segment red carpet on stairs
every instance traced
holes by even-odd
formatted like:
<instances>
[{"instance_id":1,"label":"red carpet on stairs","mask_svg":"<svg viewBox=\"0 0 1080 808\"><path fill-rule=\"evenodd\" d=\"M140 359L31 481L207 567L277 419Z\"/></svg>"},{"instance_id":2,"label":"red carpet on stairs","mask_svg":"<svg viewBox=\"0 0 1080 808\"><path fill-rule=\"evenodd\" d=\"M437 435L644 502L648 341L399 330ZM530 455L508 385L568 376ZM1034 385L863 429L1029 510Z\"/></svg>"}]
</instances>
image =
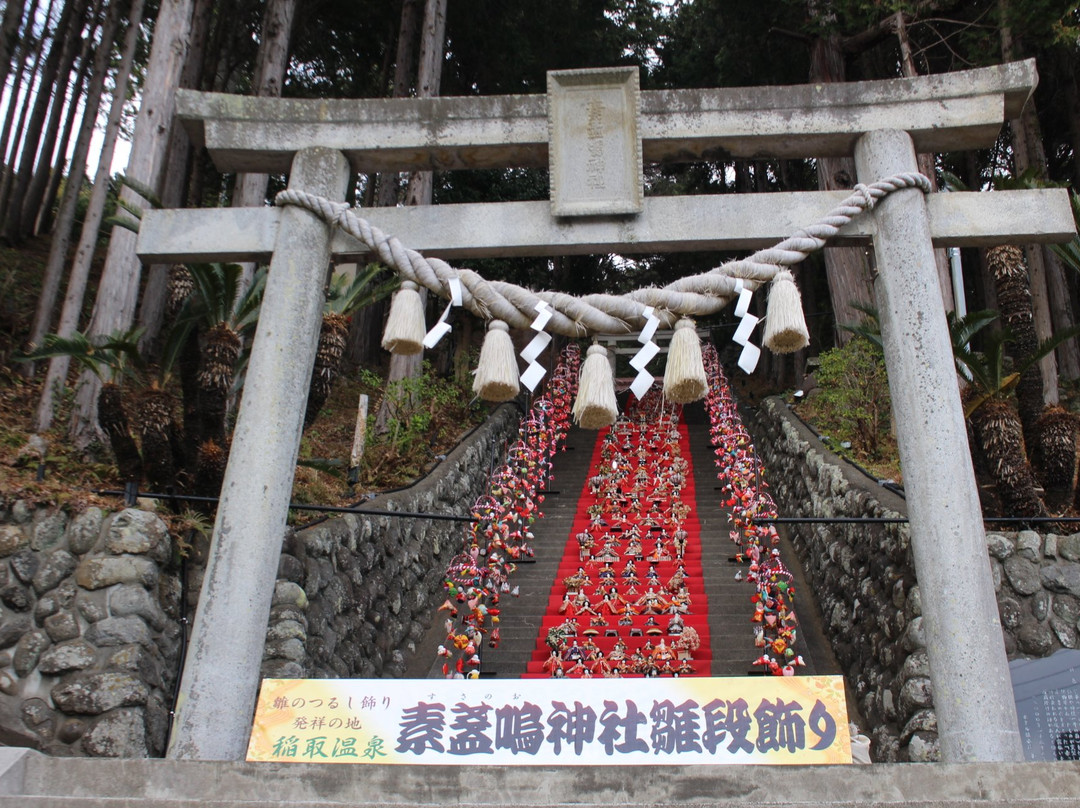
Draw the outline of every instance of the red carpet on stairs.
<instances>
[{"instance_id":1,"label":"red carpet on stairs","mask_svg":"<svg viewBox=\"0 0 1080 808\"><path fill-rule=\"evenodd\" d=\"M710 676L711 660L706 598L702 578L700 525L694 513L695 489L687 428L678 421L682 408L661 407L659 396L649 395L611 428L598 433L589 472L525 678L627 676Z\"/></svg>"}]
</instances>

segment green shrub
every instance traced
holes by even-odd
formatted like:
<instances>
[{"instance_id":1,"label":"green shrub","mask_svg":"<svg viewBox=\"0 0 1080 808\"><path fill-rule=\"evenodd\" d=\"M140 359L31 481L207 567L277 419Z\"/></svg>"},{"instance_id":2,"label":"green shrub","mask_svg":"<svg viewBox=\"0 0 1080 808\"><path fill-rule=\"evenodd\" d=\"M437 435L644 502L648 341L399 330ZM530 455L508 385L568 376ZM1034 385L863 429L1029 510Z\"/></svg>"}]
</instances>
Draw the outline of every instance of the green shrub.
<instances>
[{"instance_id":1,"label":"green shrub","mask_svg":"<svg viewBox=\"0 0 1080 808\"><path fill-rule=\"evenodd\" d=\"M486 407L474 405L471 390L435 374L429 362L425 362L420 376L407 378L388 384L370 370L362 372L361 381L382 392L392 403L382 431L375 429L379 409L376 405L369 414L368 444L361 470L361 482L380 474L392 474L398 484L418 475L433 456L433 446L453 444L465 430L484 419Z\"/></svg>"},{"instance_id":2,"label":"green shrub","mask_svg":"<svg viewBox=\"0 0 1080 808\"><path fill-rule=\"evenodd\" d=\"M877 458L889 433L891 403L883 355L880 347L863 337L857 335L844 346L821 354L819 368L815 375L820 389L815 393L815 419L821 432L838 441L850 441L854 454Z\"/></svg>"}]
</instances>

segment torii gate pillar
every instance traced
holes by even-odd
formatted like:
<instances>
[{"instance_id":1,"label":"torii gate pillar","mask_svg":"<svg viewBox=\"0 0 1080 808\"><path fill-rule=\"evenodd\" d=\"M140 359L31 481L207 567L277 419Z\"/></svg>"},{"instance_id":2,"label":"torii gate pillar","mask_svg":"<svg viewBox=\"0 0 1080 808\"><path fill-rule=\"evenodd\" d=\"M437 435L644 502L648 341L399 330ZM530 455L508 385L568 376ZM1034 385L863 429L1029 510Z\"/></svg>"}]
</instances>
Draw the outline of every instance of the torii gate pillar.
<instances>
[{"instance_id":1,"label":"torii gate pillar","mask_svg":"<svg viewBox=\"0 0 1080 808\"><path fill-rule=\"evenodd\" d=\"M876 277L874 283L909 515L912 551L920 589L942 762L1023 761L1023 755L1008 665L987 552L981 512L956 377L952 349L937 276L925 199L921 191L913 189L892 193L874 207ZM863 135L856 144L855 155L859 180L868 184L882 177L918 171L912 139L905 131L883 130Z\"/></svg>"},{"instance_id":2,"label":"torii gate pillar","mask_svg":"<svg viewBox=\"0 0 1080 808\"><path fill-rule=\"evenodd\" d=\"M274 590L309 386L319 337L330 248L330 228L314 215L295 206L284 211L272 259L224 481L202 591L183 672L168 753L169 758L213 760L243 760L251 717L255 708L267 620ZM295 154L288 186L342 202L349 174L348 162L339 150L309 147Z\"/></svg>"}]
</instances>

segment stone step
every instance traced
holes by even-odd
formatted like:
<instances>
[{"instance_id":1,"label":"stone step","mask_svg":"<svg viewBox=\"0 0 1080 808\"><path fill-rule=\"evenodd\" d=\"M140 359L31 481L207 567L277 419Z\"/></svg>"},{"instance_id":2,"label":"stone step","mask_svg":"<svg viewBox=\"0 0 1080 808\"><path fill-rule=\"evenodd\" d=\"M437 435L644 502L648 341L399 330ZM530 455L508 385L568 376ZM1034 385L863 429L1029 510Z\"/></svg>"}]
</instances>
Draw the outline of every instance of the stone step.
<instances>
[{"instance_id":1,"label":"stone step","mask_svg":"<svg viewBox=\"0 0 1080 808\"><path fill-rule=\"evenodd\" d=\"M489 806L611 806L695 805L704 808L868 808L1064 808L1075 804L1080 788L1080 766L1062 763L888 764L869 766L675 766L630 767L603 765L562 766L420 766L265 764L261 763L51 758L29 750L0 748L0 808L326 808L362 805L372 808L430 807L452 805Z\"/></svg>"}]
</instances>

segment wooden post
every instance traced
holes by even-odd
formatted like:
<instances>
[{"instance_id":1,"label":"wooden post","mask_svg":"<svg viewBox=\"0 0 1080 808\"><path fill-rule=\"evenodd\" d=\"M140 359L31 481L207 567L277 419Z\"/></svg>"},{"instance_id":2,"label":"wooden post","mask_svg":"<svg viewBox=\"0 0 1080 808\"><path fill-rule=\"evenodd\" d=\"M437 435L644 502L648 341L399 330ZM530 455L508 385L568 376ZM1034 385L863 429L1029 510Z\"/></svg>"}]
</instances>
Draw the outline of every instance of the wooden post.
<instances>
[{"instance_id":1,"label":"wooden post","mask_svg":"<svg viewBox=\"0 0 1080 808\"><path fill-rule=\"evenodd\" d=\"M358 404L358 410L348 474L349 486L357 484L359 477L359 467L365 451L369 398L367 394L360 394Z\"/></svg>"}]
</instances>

